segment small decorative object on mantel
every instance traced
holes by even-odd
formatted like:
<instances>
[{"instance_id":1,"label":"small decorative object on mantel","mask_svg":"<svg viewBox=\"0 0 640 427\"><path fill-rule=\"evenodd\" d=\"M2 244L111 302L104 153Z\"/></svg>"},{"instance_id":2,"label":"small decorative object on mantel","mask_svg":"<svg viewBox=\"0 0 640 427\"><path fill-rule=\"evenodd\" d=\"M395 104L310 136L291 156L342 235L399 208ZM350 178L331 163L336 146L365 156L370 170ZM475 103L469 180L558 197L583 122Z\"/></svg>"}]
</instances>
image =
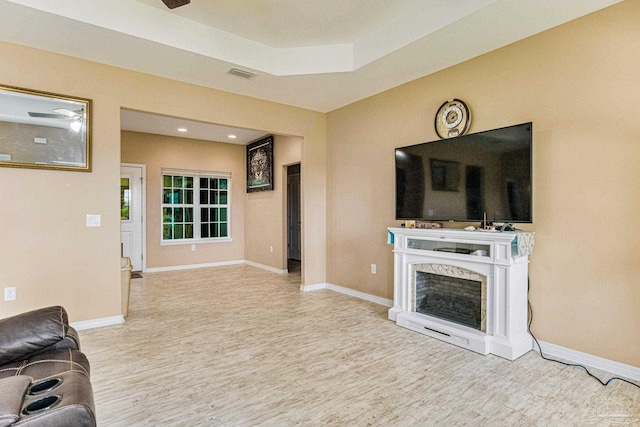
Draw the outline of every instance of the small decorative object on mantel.
<instances>
[{"instance_id":1,"label":"small decorative object on mantel","mask_svg":"<svg viewBox=\"0 0 640 427\"><path fill-rule=\"evenodd\" d=\"M443 228L443 224L439 222L430 222L416 221L416 223L415 228L420 229L438 229Z\"/></svg>"},{"instance_id":2,"label":"small decorative object on mantel","mask_svg":"<svg viewBox=\"0 0 640 427\"><path fill-rule=\"evenodd\" d=\"M443 139L459 136L464 134L469 130L471 119L470 111L467 105L460 99L452 99L443 103L436 113L435 120L435 130L439 137Z\"/></svg>"},{"instance_id":3,"label":"small decorative object on mantel","mask_svg":"<svg viewBox=\"0 0 640 427\"><path fill-rule=\"evenodd\" d=\"M269 136L247 145L246 151L247 189L247 193L262 191L270 191L274 189L273 184L273 136Z\"/></svg>"},{"instance_id":4,"label":"small decorative object on mantel","mask_svg":"<svg viewBox=\"0 0 640 427\"><path fill-rule=\"evenodd\" d=\"M404 220L401 225L401 228L405 228L426 229L436 229L443 228L443 224L439 222L420 221L414 220Z\"/></svg>"}]
</instances>

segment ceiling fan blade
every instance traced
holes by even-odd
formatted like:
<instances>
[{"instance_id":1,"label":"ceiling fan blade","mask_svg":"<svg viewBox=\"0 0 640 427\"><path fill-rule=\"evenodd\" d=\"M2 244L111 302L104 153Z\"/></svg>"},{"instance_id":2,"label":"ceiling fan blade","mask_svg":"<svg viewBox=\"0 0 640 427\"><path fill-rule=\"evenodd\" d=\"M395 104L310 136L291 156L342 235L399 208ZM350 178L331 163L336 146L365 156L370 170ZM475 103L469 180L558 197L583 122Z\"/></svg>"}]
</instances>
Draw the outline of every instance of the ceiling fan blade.
<instances>
[{"instance_id":1,"label":"ceiling fan blade","mask_svg":"<svg viewBox=\"0 0 640 427\"><path fill-rule=\"evenodd\" d=\"M32 112L28 112L29 117L40 118L63 119L67 118L66 117L66 116L62 114L44 113Z\"/></svg>"},{"instance_id":2,"label":"ceiling fan blade","mask_svg":"<svg viewBox=\"0 0 640 427\"><path fill-rule=\"evenodd\" d=\"M66 117L73 118L80 116L80 113L84 110L72 111L71 110L64 108L58 108L52 110L57 113Z\"/></svg>"},{"instance_id":3,"label":"ceiling fan blade","mask_svg":"<svg viewBox=\"0 0 640 427\"><path fill-rule=\"evenodd\" d=\"M170 9L173 9L190 3L190 0L162 0L165 5Z\"/></svg>"}]
</instances>

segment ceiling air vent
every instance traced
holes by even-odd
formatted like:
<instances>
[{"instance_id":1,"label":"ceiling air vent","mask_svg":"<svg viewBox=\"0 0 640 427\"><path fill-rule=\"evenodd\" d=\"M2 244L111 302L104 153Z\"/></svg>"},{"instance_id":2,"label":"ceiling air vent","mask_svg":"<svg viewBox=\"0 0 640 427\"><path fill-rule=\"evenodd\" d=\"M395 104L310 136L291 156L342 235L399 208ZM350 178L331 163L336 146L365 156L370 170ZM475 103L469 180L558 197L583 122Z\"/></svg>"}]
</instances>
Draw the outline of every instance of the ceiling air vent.
<instances>
[{"instance_id":1,"label":"ceiling air vent","mask_svg":"<svg viewBox=\"0 0 640 427\"><path fill-rule=\"evenodd\" d=\"M235 68L230 68L227 72L227 74L229 74L247 79L249 79L256 76L257 74L247 71Z\"/></svg>"}]
</instances>

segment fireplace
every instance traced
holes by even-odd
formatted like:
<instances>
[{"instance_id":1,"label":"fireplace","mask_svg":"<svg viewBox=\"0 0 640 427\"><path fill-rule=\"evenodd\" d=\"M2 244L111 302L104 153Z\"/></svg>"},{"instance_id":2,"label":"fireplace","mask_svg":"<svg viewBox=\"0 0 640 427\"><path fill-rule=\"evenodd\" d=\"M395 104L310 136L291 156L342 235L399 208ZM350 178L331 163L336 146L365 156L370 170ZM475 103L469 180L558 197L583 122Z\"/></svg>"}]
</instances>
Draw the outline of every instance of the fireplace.
<instances>
[{"instance_id":1,"label":"fireplace","mask_svg":"<svg viewBox=\"0 0 640 427\"><path fill-rule=\"evenodd\" d=\"M486 333L486 277L470 271L441 264L413 264L412 269L413 311L449 321L481 331Z\"/></svg>"},{"instance_id":2,"label":"fireplace","mask_svg":"<svg viewBox=\"0 0 640 427\"><path fill-rule=\"evenodd\" d=\"M389 311L389 318L402 327L484 354L494 354L512 360L532 349L532 340L527 328L527 283L528 255L532 250L533 234L497 233L443 229L413 229L393 228L389 230L394 239L394 305Z\"/></svg>"}]
</instances>

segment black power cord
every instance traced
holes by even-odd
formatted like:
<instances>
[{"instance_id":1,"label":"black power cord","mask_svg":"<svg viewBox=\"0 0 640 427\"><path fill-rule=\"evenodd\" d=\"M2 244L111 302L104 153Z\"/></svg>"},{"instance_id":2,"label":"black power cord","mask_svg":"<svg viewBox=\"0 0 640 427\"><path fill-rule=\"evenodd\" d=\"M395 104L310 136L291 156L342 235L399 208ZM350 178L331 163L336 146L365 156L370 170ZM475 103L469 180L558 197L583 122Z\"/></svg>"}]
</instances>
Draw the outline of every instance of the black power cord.
<instances>
[{"instance_id":1,"label":"black power cord","mask_svg":"<svg viewBox=\"0 0 640 427\"><path fill-rule=\"evenodd\" d=\"M558 360L550 358L544 355L540 345L537 339L534 335L531 330L531 325L533 321L533 311L531 303L528 298L529 319L528 326L528 331L537 345L539 350L540 356L545 360L555 362L567 366L575 367L579 367L583 369L588 375L596 380L603 386L608 386L612 381L617 380L625 382L634 386L640 388L640 385L622 378L618 377L611 377L605 382L590 372L588 368L583 365L579 364L565 362ZM528 279L528 294L530 289L530 283Z\"/></svg>"}]
</instances>

